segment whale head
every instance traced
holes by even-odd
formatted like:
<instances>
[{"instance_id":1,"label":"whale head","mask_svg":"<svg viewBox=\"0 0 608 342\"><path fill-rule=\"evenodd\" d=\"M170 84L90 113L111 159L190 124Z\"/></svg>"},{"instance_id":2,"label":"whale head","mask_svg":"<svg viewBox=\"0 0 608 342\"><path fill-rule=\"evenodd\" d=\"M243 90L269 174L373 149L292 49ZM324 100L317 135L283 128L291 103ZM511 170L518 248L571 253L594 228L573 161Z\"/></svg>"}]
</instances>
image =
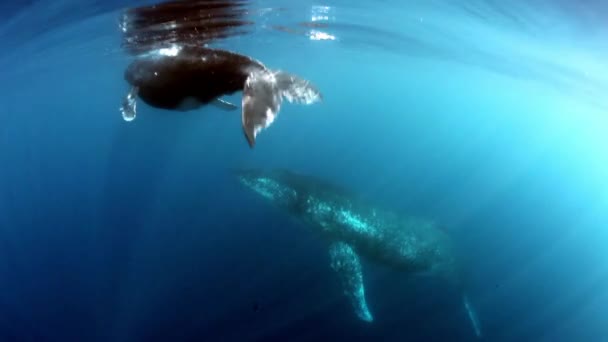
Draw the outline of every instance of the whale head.
<instances>
[{"instance_id":1,"label":"whale head","mask_svg":"<svg viewBox=\"0 0 608 342\"><path fill-rule=\"evenodd\" d=\"M235 171L236 176L240 183L250 190L267 200L272 202L282 207L288 208L293 206L297 203L299 192L296 185L289 181L289 175L286 171L276 170L239 169Z\"/></svg>"}]
</instances>

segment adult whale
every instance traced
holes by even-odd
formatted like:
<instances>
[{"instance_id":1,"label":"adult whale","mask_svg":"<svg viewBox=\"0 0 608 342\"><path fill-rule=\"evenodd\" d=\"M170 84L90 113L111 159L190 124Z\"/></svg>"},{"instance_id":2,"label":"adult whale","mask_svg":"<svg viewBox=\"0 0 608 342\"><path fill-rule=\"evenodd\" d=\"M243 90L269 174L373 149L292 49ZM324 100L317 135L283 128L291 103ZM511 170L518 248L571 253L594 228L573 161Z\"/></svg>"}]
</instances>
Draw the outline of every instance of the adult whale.
<instances>
[{"instance_id":1,"label":"adult whale","mask_svg":"<svg viewBox=\"0 0 608 342\"><path fill-rule=\"evenodd\" d=\"M360 257L364 257L372 261L387 265L397 270L414 274L426 274L440 277L461 289L463 302L476 335L481 336L479 320L464 290L462 271L452 242L448 235L433 222L422 218L400 215L367 202L347 190L313 177L295 173L284 169L263 170L253 169L236 170L239 181L247 188L291 214L328 241L331 267L337 274L345 293L349 299L357 316L363 321L372 322L373 317L366 300Z\"/></svg>"}]
</instances>

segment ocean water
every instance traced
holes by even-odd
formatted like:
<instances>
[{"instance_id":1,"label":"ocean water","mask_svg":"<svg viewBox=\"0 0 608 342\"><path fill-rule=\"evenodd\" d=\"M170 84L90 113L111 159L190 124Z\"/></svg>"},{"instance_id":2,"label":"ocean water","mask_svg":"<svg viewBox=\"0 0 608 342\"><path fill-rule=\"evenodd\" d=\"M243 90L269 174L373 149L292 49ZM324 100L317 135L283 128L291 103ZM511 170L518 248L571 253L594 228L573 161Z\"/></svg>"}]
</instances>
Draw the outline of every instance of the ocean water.
<instances>
[{"instance_id":1,"label":"ocean water","mask_svg":"<svg viewBox=\"0 0 608 342\"><path fill-rule=\"evenodd\" d=\"M130 59L120 48L119 16L124 8L150 2L73 0L31 1L0 3L0 310L0 341L608 341L608 153L608 6L602 1L539 0L535 1L365 1L297 1L275 0L251 1L257 23L252 33L223 41L217 46L253 56L272 68L290 71L312 81L323 92L324 102L308 106L284 105L275 123L260 135L255 149L249 149L241 133L239 112L224 112L210 106L189 114L158 110L140 103L138 117L132 124L122 121L118 108L128 89L122 74ZM440 221L462 251L469 278L469 296L481 325L482 337L476 337L459 296L445 284L405 274L362 260L366 292L375 320L370 324L357 319L331 270L326 243L288 215L263 202L239 186L230 170L239 167L284 168L313 175L346 187L396 211L411 212ZM298 31L297 35L272 29L278 25ZM297 25L303 22L322 23L316 27ZM227 98L240 104L240 93Z\"/></svg>"}]
</instances>

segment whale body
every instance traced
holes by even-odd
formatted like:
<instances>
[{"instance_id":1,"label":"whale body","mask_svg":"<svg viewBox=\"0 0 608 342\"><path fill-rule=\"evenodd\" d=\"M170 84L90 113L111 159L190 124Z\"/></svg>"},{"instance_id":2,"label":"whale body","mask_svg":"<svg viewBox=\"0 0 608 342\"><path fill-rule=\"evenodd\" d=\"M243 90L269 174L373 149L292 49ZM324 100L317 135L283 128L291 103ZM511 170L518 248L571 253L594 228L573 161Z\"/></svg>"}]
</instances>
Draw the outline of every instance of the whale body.
<instances>
[{"instance_id":1,"label":"whale body","mask_svg":"<svg viewBox=\"0 0 608 342\"><path fill-rule=\"evenodd\" d=\"M376 205L371 204L345 189L316 178L283 169L263 170L257 169L237 170L237 177L244 186L268 201L285 210L329 243L330 266L335 272L358 318L367 322L373 322L373 316L366 300L362 269L360 258L388 266L396 270L413 274L424 274L438 277L462 289L462 274L456 251L450 238L436 223L430 220L413 216L401 215ZM477 316L467 295L463 292L463 303L475 333L479 337L481 333Z\"/></svg>"},{"instance_id":2,"label":"whale body","mask_svg":"<svg viewBox=\"0 0 608 342\"><path fill-rule=\"evenodd\" d=\"M124 77L130 87L119 109L124 120L128 122L135 120L137 113L137 98L152 107L177 112L193 111L210 104L225 110L235 110L239 107L221 98L242 91L241 108L241 124L244 135L250 147L254 147L258 134L272 124L278 115L284 100L292 103L308 105L321 101L322 96L319 90L307 80L287 71L270 69L254 58L227 50L209 46L229 37L245 35L244 28L253 24L245 18L248 12L243 0L193 1L173 0L130 8L121 17L122 48L134 58L124 71Z\"/></svg>"}]
</instances>

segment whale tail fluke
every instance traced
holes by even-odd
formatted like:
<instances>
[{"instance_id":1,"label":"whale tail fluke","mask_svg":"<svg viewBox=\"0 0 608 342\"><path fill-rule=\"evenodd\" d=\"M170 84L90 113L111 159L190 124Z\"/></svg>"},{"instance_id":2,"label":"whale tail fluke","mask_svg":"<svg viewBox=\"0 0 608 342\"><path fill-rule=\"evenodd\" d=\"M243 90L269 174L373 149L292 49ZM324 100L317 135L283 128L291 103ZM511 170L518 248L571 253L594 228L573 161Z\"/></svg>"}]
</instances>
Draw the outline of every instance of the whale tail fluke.
<instances>
[{"instance_id":1,"label":"whale tail fluke","mask_svg":"<svg viewBox=\"0 0 608 342\"><path fill-rule=\"evenodd\" d=\"M475 309L471 303L467 295L468 294L463 294L463 305L467 313L468 317L476 336L479 338L482 336L481 327L477 313Z\"/></svg>"},{"instance_id":2,"label":"whale tail fluke","mask_svg":"<svg viewBox=\"0 0 608 342\"><path fill-rule=\"evenodd\" d=\"M320 101L322 97L320 92L308 81L294 75L281 71L257 70L250 73L244 85L242 103L242 123L244 134L251 148L253 147L257 136L260 131L270 126L278 114L283 98L292 103L307 104L311 104Z\"/></svg>"}]
</instances>

